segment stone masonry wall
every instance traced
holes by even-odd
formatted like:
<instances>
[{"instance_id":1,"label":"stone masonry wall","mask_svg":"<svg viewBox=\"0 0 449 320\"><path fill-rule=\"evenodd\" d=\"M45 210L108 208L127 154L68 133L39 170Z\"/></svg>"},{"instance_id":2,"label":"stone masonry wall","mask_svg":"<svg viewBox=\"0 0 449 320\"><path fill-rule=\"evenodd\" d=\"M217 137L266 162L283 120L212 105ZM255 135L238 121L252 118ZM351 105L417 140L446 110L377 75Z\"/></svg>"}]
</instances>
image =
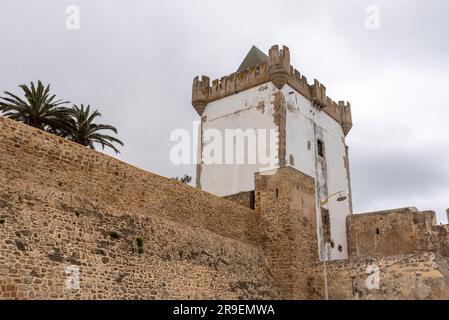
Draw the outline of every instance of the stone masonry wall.
<instances>
[{"instance_id":1,"label":"stone masonry wall","mask_svg":"<svg viewBox=\"0 0 449 320\"><path fill-rule=\"evenodd\" d=\"M254 191L250 191L246 192L241 192L237 194L222 197L225 199L236 203L247 208L254 209L255 203L255 195Z\"/></svg>"},{"instance_id":2,"label":"stone masonry wall","mask_svg":"<svg viewBox=\"0 0 449 320\"><path fill-rule=\"evenodd\" d=\"M327 270L329 289L329 299L336 299L392 300L402 299L412 300L449 299L449 258L433 253L418 253L412 254L373 258L361 258L349 261L333 261L328 263ZM317 264L315 270L317 275L321 275L323 271L321 264Z\"/></svg>"},{"instance_id":3,"label":"stone masonry wall","mask_svg":"<svg viewBox=\"0 0 449 320\"><path fill-rule=\"evenodd\" d=\"M323 273L327 274L330 299L449 299L449 226L436 226L433 212L420 212L413 208L354 216L348 219L350 260L327 262L325 269L318 259L317 230L314 183L312 178L290 167L282 167L272 174L256 174L255 181L256 212L178 182L143 171L108 156L0 116L0 299L319 299L323 298Z\"/></svg>"},{"instance_id":4,"label":"stone masonry wall","mask_svg":"<svg viewBox=\"0 0 449 320\"><path fill-rule=\"evenodd\" d=\"M257 173L255 178L256 194L256 211L260 212L261 218L262 233L264 238L264 250L268 260L268 264L279 287L282 299L316 299L322 297L322 282L318 281L320 275L312 275L312 266L318 259L317 229L316 218L316 203L314 183L314 179L290 167L283 167L274 172Z\"/></svg>"},{"instance_id":5,"label":"stone masonry wall","mask_svg":"<svg viewBox=\"0 0 449 320\"><path fill-rule=\"evenodd\" d=\"M353 215L347 218L348 246L350 259L361 257L375 257L396 255L430 251L438 252L449 257L449 238L447 230L447 226L438 226L436 223L436 216L434 212L428 211L419 211L415 208L412 207L385 211Z\"/></svg>"},{"instance_id":6,"label":"stone masonry wall","mask_svg":"<svg viewBox=\"0 0 449 320\"><path fill-rule=\"evenodd\" d=\"M225 200L182 184L141 170L105 155L0 116L0 299L75 299L192 299L196 298L215 299L263 299L280 297L278 291L267 265L266 259L261 247L260 228L257 213ZM69 289L65 283L76 278L79 271L80 289Z\"/></svg>"}]
</instances>

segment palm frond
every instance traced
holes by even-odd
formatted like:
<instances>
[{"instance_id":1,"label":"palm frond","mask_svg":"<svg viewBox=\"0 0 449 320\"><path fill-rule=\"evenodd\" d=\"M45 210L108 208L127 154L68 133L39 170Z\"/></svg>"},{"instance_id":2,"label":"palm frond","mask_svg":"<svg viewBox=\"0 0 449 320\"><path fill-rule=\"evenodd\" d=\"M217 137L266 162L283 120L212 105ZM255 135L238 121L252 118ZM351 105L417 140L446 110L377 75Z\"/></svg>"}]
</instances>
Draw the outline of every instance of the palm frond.
<instances>
[{"instance_id":1,"label":"palm frond","mask_svg":"<svg viewBox=\"0 0 449 320\"><path fill-rule=\"evenodd\" d=\"M73 105L71 109L68 112L72 120L70 128L67 133L67 136L70 140L89 147L93 149L96 143L101 145L103 149L106 147L113 149L117 154L120 151L113 145L116 143L122 146L124 145L122 141L112 136L103 134L99 131L109 130L117 134L118 132L116 128L112 126L103 124L97 124L93 122L96 118L101 116L101 113L97 110L92 110L90 105L86 106L82 104L80 105Z\"/></svg>"}]
</instances>

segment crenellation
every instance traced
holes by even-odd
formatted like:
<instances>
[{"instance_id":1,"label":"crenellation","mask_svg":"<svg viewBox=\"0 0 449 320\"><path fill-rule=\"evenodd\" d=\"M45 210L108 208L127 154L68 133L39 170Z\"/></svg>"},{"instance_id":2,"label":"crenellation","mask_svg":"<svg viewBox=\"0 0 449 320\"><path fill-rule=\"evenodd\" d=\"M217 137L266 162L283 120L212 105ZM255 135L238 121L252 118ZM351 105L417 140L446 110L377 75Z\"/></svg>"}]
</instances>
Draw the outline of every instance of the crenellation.
<instances>
[{"instance_id":1,"label":"crenellation","mask_svg":"<svg viewBox=\"0 0 449 320\"><path fill-rule=\"evenodd\" d=\"M209 88L210 84L210 78L206 76L202 75L201 78L197 76L196 78L195 76L193 83L195 84L192 86L196 89Z\"/></svg>"},{"instance_id":2,"label":"crenellation","mask_svg":"<svg viewBox=\"0 0 449 320\"><path fill-rule=\"evenodd\" d=\"M202 114L209 100L210 82L210 78L203 75L200 80L198 76L194 78L193 82L192 91L192 104L200 116Z\"/></svg>"},{"instance_id":3,"label":"crenellation","mask_svg":"<svg viewBox=\"0 0 449 320\"><path fill-rule=\"evenodd\" d=\"M269 78L278 89L281 89L288 81L291 76L290 54L289 49L285 46L283 46L283 49L279 50L279 47L276 45L269 50L269 74L270 74Z\"/></svg>"},{"instance_id":4,"label":"crenellation","mask_svg":"<svg viewBox=\"0 0 449 320\"><path fill-rule=\"evenodd\" d=\"M311 93L310 86L308 85L306 77L303 75L297 70L292 67L291 68L291 72L292 76L288 82L289 85L293 88L299 93L305 97L310 100L311 98Z\"/></svg>"},{"instance_id":5,"label":"crenellation","mask_svg":"<svg viewBox=\"0 0 449 320\"><path fill-rule=\"evenodd\" d=\"M279 65L288 70L290 69L290 52L288 47L284 45L282 49L279 49L279 45L275 45L270 48L269 53L269 64L270 66L275 65Z\"/></svg>"},{"instance_id":6,"label":"crenellation","mask_svg":"<svg viewBox=\"0 0 449 320\"><path fill-rule=\"evenodd\" d=\"M303 75L290 64L290 49L284 45L281 50L277 44L269 49L269 61L223 77L212 81L206 76L202 76L202 81L196 77L193 82L192 103L200 116L209 103L265 83L271 81L279 89L288 84L307 99L315 103L317 107L342 125L343 130L346 136L352 127L350 104L344 105L338 104L326 95L326 87L315 79L313 85L308 84L307 78Z\"/></svg>"},{"instance_id":7,"label":"crenellation","mask_svg":"<svg viewBox=\"0 0 449 320\"><path fill-rule=\"evenodd\" d=\"M311 87L311 100L316 103L316 104L320 109L325 108L327 107L328 103L326 92L326 87L319 82L319 81L315 79L314 83Z\"/></svg>"},{"instance_id":8,"label":"crenellation","mask_svg":"<svg viewBox=\"0 0 449 320\"><path fill-rule=\"evenodd\" d=\"M223 77L223 81L225 82L225 95L230 95L232 91L233 92L237 91L236 86L236 75L235 73L228 76Z\"/></svg>"},{"instance_id":9,"label":"crenellation","mask_svg":"<svg viewBox=\"0 0 449 320\"><path fill-rule=\"evenodd\" d=\"M351 129L353 125L352 119L351 106L349 102L348 101L345 105L345 102L340 100L338 104L339 106L338 110L342 111L341 118L342 127L344 132L345 136L348 134Z\"/></svg>"},{"instance_id":10,"label":"crenellation","mask_svg":"<svg viewBox=\"0 0 449 320\"><path fill-rule=\"evenodd\" d=\"M222 83L220 78L220 80L218 79L216 79L212 81L212 84L210 93L215 93L213 92L221 91L222 87Z\"/></svg>"},{"instance_id":11,"label":"crenellation","mask_svg":"<svg viewBox=\"0 0 449 320\"><path fill-rule=\"evenodd\" d=\"M298 87L302 87L304 88L308 87L307 78L298 71L295 68L294 71L294 78L295 82L300 86Z\"/></svg>"}]
</instances>

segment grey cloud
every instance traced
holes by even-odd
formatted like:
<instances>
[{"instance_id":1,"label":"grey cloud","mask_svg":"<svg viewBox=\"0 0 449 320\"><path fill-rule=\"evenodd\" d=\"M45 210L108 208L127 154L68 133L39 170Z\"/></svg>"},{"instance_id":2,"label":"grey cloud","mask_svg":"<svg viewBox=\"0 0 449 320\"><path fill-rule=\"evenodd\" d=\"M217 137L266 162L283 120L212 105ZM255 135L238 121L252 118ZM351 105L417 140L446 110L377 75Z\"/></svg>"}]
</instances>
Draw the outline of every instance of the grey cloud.
<instances>
[{"instance_id":1,"label":"grey cloud","mask_svg":"<svg viewBox=\"0 0 449 320\"><path fill-rule=\"evenodd\" d=\"M354 152L352 159L352 166L354 194L364 206L368 207L373 204L385 200L404 199L418 197L429 198L443 190L447 190L447 183L449 180L449 171L442 158L441 149L434 149L424 148L422 151L416 152L412 150L394 150L387 153L370 150L365 150L368 152ZM449 156L447 153L443 155L443 159L447 159ZM408 205L415 205L411 203Z\"/></svg>"},{"instance_id":2,"label":"grey cloud","mask_svg":"<svg viewBox=\"0 0 449 320\"><path fill-rule=\"evenodd\" d=\"M123 1L99 0L51 1L15 0L2 2L0 14L0 90L17 91L17 84L39 79L50 82L58 95L75 103L90 103L102 111L105 121L117 126L126 145L119 158L147 170L167 176L194 174L194 166L174 166L169 163L170 133L175 128L189 128L198 117L190 104L191 82L194 76L202 74L217 77L234 72L253 43L265 51L273 44L286 44L291 48L293 65L310 79L317 78L327 86L329 95L336 100L351 100L353 107L354 127L348 138L351 156L355 211L359 212L404 205L413 205L442 212L444 206L449 207L449 182L446 167L449 162L447 124L449 116L449 93L446 86L449 81L448 45L449 23L446 17L449 3L443 0L419 1L354 0L336 1L302 1L294 0L270 2L250 1ZM70 4L78 4L81 11L81 28L78 32L65 30L65 7ZM381 27L377 32L365 29L366 5L378 5L380 9Z\"/></svg>"}]
</instances>

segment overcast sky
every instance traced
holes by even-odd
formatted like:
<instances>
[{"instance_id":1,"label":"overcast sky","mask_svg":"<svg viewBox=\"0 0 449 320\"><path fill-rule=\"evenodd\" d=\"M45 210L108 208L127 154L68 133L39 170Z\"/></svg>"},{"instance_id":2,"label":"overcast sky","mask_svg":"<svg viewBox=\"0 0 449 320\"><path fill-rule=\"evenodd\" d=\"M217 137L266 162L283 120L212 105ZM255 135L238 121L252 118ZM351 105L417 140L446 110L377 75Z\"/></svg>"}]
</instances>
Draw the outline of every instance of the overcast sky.
<instances>
[{"instance_id":1,"label":"overcast sky","mask_svg":"<svg viewBox=\"0 0 449 320\"><path fill-rule=\"evenodd\" d=\"M235 71L253 44L266 52L273 43L290 47L292 64L311 81L316 78L326 85L328 95L335 100L351 101L354 127L348 136L355 212L362 212L415 205L419 210L435 210L442 219L449 204L449 138L447 126L449 118L449 2L445 0L421 1L400 0L378 1L349 0L309 1L296 0L288 1L185 1L52 0L1 0L0 8L0 91L8 90L18 93L18 84L40 79L51 84L54 94L77 104L91 104L103 113L103 121L116 126L125 145L119 158L146 170L170 177L187 173L194 175L194 166L173 166L170 162L170 132L177 128L189 129L198 116L190 104L192 77L202 74L217 78ZM80 30L66 29L66 6L73 4L80 8ZM366 28L367 15L366 9L370 5L379 6L380 29Z\"/></svg>"}]
</instances>

